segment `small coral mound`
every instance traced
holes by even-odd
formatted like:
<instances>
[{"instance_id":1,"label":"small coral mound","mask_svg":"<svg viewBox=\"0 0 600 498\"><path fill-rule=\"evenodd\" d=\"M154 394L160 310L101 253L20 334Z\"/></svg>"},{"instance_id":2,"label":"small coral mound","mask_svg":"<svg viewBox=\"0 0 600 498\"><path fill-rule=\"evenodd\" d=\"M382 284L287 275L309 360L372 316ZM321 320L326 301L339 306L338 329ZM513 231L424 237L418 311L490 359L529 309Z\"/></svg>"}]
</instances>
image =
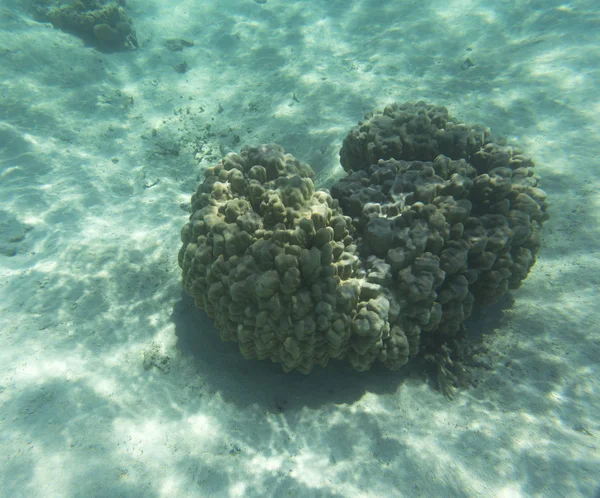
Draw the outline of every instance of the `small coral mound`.
<instances>
[{"instance_id":1,"label":"small coral mound","mask_svg":"<svg viewBox=\"0 0 600 498\"><path fill-rule=\"evenodd\" d=\"M183 244L179 256L185 290L194 297L196 305L214 319L223 339L237 341L245 358L269 359L282 364L285 371L298 370L307 374L315 364L325 366L330 358L347 360L356 370L368 370L376 361L395 371L420 352L435 360L441 377L455 382L459 371L452 372L452 355L474 305L493 303L509 289L517 288L533 266L540 243L539 230L548 216L545 193L539 188L533 162L515 147L495 141L486 129L453 121L445 108L411 103L391 106L370 116L347 136L339 155L348 174L329 190L315 191L312 170L275 144L243 149L240 154L230 154L205 171L205 179L192 198L192 215L180 234Z\"/></svg>"},{"instance_id":2,"label":"small coral mound","mask_svg":"<svg viewBox=\"0 0 600 498\"><path fill-rule=\"evenodd\" d=\"M35 0L32 5L35 16L42 20L51 22L55 27L64 31L78 36L86 42L101 50L114 51L138 48L137 37L130 18L126 15L122 6L117 2L102 0L80 0L72 2L65 2L58 0Z\"/></svg>"}]
</instances>

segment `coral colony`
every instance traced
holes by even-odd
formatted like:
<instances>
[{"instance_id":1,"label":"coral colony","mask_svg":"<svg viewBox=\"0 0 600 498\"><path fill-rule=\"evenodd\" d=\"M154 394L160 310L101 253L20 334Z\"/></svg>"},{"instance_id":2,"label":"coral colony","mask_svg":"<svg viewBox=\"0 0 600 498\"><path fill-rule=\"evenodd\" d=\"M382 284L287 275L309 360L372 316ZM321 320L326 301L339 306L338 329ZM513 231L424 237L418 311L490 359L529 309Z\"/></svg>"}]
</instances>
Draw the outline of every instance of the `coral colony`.
<instances>
[{"instance_id":1,"label":"coral colony","mask_svg":"<svg viewBox=\"0 0 600 498\"><path fill-rule=\"evenodd\" d=\"M193 297L197 306L213 318L223 340L236 341L245 358L269 359L282 365L284 370L309 373L315 364L325 368L330 358L345 360L356 370L365 371L377 362L395 371L420 354L436 363L439 383L446 393L460 381L461 368L458 359L464 339L464 323L475 306L493 303L509 290L519 287L533 265L540 246L539 228L548 217L545 193L539 188L533 162L516 147L494 139L486 128L459 123L444 108L420 103L393 104L369 115L344 138L340 162L348 174L328 190L314 190L312 169L274 144L243 148L240 154L231 153L204 172L205 178L192 198L191 215L181 234L183 244L179 256L185 290Z\"/></svg>"}]
</instances>

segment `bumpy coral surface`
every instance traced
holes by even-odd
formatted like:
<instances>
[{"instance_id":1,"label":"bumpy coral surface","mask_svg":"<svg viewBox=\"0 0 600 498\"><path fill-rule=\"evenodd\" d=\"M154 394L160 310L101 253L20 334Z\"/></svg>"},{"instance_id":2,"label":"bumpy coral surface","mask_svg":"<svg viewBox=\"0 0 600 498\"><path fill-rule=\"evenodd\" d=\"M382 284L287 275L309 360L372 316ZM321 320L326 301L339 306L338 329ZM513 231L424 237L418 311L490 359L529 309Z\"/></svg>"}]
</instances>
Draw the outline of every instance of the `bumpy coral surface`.
<instances>
[{"instance_id":1,"label":"bumpy coral surface","mask_svg":"<svg viewBox=\"0 0 600 498\"><path fill-rule=\"evenodd\" d=\"M205 179L192 199L192 216L182 231L183 246L179 255L185 289L194 297L196 305L214 319L223 339L237 341L245 358L269 359L281 363L286 371L295 370L308 373L315 364L325 366L330 358L346 358L358 370L368 369L377 358L393 369L406 363L409 353L409 342L403 330L392 325L400 310L395 308L386 288L367 279L353 240L351 219L342 213L337 202L327 192L314 190L311 167L301 163L274 144L256 148L244 148L240 155L230 154L205 172Z\"/></svg>"},{"instance_id":2,"label":"bumpy coral surface","mask_svg":"<svg viewBox=\"0 0 600 498\"><path fill-rule=\"evenodd\" d=\"M496 143L486 130L453 122L445 109L420 103L388 106L385 111L372 114L348 135L340 153L347 176L333 186L331 192L314 190L312 170L274 144L244 149L239 155L232 153L205 171L205 179L192 198L192 216L181 232L183 244L179 256L185 290L194 297L196 305L214 319L223 339L237 341L245 358L269 359L282 364L285 371L309 372L315 364L325 366L330 358L345 359L357 370L368 370L375 361L396 370L421 351L435 358L443 377L454 375L445 367L452 349L447 346L457 340L474 305L492 303L507 291L518 287L534 263L540 245L539 230L547 215L546 195L539 188L532 161L512 146Z\"/></svg>"},{"instance_id":3,"label":"bumpy coral surface","mask_svg":"<svg viewBox=\"0 0 600 498\"><path fill-rule=\"evenodd\" d=\"M367 115L365 119L348 134L340 152L341 164L347 171L367 168L381 159L387 159L432 161L441 153L453 159L468 158L490 140L490 130L480 125L470 126L453 120L445 107L430 105L423 102L415 103L399 103L389 105L382 111L376 111Z\"/></svg>"}]
</instances>

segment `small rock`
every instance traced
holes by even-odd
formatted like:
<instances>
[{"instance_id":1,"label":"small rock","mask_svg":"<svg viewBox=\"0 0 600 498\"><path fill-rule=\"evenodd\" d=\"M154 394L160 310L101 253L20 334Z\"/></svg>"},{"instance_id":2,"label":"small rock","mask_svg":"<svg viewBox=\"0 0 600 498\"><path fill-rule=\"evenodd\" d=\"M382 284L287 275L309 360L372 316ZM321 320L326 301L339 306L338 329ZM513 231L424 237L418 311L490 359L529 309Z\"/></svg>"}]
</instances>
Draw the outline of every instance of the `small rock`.
<instances>
[{"instance_id":1,"label":"small rock","mask_svg":"<svg viewBox=\"0 0 600 498\"><path fill-rule=\"evenodd\" d=\"M470 68L475 66L475 64L471 58L469 57L467 57L461 66L461 69L466 70Z\"/></svg>"}]
</instances>

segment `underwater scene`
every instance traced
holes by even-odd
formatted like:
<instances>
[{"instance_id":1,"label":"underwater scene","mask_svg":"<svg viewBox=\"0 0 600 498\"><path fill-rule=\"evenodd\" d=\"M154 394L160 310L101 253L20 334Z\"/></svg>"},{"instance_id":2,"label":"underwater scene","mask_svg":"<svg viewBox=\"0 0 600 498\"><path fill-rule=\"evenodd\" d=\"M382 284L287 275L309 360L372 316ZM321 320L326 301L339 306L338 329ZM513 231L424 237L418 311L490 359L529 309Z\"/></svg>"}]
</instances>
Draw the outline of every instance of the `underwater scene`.
<instances>
[{"instance_id":1,"label":"underwater scene","mask_svg":"<svg viewBox=\"0 0 600 498\"><path fill-rule=\"evenodd\" d=\"M373 0L182 0L2 0L0 7L0 497L444 497L600 497L600 8L595 1Z\"/></svg>"}]
</instances>

